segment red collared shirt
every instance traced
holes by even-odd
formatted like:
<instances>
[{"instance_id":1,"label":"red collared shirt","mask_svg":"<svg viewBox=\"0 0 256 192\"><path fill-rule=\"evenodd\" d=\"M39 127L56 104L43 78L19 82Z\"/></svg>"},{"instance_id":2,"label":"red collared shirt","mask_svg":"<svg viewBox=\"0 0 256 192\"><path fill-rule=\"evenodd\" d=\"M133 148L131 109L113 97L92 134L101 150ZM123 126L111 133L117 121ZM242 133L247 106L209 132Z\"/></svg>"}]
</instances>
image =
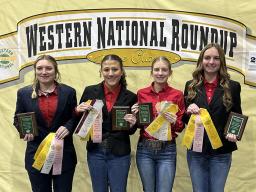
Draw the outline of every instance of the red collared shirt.
<instances>
[{"instance_id":1,"label":"red collared shirt","mask_svg":"<svg viewBox=\"0 0 256 192\"><path fill-rule=\"evenodd\" d=\"M141 103L151 102L153 107L153 114L156 118L158 114L156 108L156 104L159 102L164 101L168 101L178 105L179 109L179 110L176 115L177 115L177 120L175 124L171 126L172 133L172 137L176 139L177 135L176 132L180 132L184 129L184 125L182 121L182 117L185 111L184 98L183 93L179 90L173 88L166 84L165 88L161 91L157 93L154 89L153 86L153 82L150 86L139 90L137 94L138 98L138 102ZM145 137L150 139L154 139L154 138L147 134L142 128L140 133L142 137Z\"/></svg>"},{"instance_id":2,"label":"red collared shirt","mask_svg":"<svg viewBox=\"0 0 256 192\"><path fill-rule=\"evenodd\" d=\"M216 78L212 83L206 82L208 81L204 79L204 85L207 97L207 100L208 104L211 102L214 92L218 84L218 78Z\"/></svg>"},{"instance_id":3,"label":"red collared shirt","mask_svg":"<svg viewBox=\"0 0 256 192\"><path fill-rule=\"evenodd\" d=\"M118 96L120 92L121 86L122 85L117 86L114 90L109 90L107 86L106 86L104 82L104 93L106 101L106 105L108 112L110 112L114 104L115 103Z\"/></svg>"},{"instance_id":4,"label":"red collared shirt","mask_svg":"<svg viewBox=\"0 0 256 192\"><path fill-rule=\"evenodd\" d=\"M39 108L42 114L44 119L46 122L48 127L50 127L52 123L54 117L57 109L58 95L57 87L56 87L53 92L45 94L39 90L38 95L38 100Z\"/></svg>"}]
</instances>

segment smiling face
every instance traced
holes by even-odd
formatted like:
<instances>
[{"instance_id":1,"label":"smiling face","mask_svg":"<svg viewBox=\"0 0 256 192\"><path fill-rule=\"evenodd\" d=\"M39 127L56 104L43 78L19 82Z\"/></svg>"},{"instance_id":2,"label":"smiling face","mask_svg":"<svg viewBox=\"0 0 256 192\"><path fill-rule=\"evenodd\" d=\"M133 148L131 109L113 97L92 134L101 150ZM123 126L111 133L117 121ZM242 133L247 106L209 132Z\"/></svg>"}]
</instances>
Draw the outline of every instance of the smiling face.
<instances>
[{"instance_id":1,"label":"smiling face","mask_svg":"<svg viewBox=\"0 0 256 192\"><path fill-rule=\"evenodd\" d=\"M115 60L106 60L102 63L101 68L101 73L104 79L105 85L110 89L112 89L118 86L120 82L121 77L123 74L123 72L119 62Z\"/></svg>"},{"instance_id":2,"label":"smiling face","mask_svg":"<svg viewBox=\"0 0 256 192\"><path fill-rule=\"evenodd\" d=\"M205 76L210 75L218 75L218 71L219 73L221 63L219 54L218 50L214 47L212 47L208 49L204 52L203 60L202 61L202 65L204 72L204 74Z\"/></svg>"},{"instance_id":3,"label":"smiling face","mask_svg":"<svg viewBox=\"0 0 256 192\"><path fill-rule=\"evenodd\" d=\"M35 69L35 73L36 77L38 80L40 84L49 85L54 83L56 76L56 71L54 65L54 64L47 60L39 60L36 64Z\"/></svg>"},{"instance_id":4,"label":"smiling face","mask_svg":"<svg viewBox=\"0 0 256 192\"><path fill-rule=\"evenodd\" d=\"M169 64L166 62L162 60L157 60L159 61L156 61L153 65L152 69L151 74L153 78L155 83L162 84L168 83L167 82L167 81L172 72L170 69Z\"/></svg>"}]
</instances>

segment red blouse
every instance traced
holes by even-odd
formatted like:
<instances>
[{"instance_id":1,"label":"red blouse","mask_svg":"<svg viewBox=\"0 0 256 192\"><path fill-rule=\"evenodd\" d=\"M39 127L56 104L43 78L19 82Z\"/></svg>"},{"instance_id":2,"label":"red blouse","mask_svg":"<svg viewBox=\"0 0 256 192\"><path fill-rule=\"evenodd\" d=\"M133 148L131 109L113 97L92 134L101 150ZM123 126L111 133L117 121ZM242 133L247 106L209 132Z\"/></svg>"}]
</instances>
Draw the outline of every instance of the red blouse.
<instances>
[{"instance_id":1,"label":"red blouse","mask_svg":"<svg viewBox=\"0 0 256 192\"><path fill-rule=\"evenodd\" d=\"M158 114L156 109L156 105L158 102L165 101L169 101L173 103L178 105L179 110L176 115L177 115L177 120L175 124L176 125L172 125L172 138L176 138L177 136L176 132L180 132L184 129L184 125L182 121L182 117L185 111L184 98L183 93L179 90L173 88L166 84L166 87L158 93L154 91L153 84L152 82L151 86L141 89L140 89L137 94L139 104L140 103L152 102L152 104L154 119ZM154 138L147 134L144 129L141 129L140 135L145 138L154 139Z\"/></svg>"},{"instance_id":2,"label":"red blouse","mask_svg":"<svg viewBox=\"0 0 256 192\"><path fill-rule=\"evenodd\" d=\"M208 104L211 102L214 92L218 84L218 78L217 78L211 83L210 83L205 80L204 81L204 85L207 97L207 100Z\"/></svg>"},{"instance_id":3,"label":"red blouse","mask_svg":"<svg viewBox=\"0 0 256 192\"><path fill-rule=\"evenodd\" d=\"M54 117L57 109L58 96L57 87L56 87L53 92L45 94L41 91L39 90L38 96L38 100L39 108L42 114L44 119L46 122L48 127L50 127L52 123Z\"/></svg>"},{"instance_id":4,"label":"red blouse","mask_svg":"<svg viewBox=\"0 0 256 192\"><path fill-rule=\"evenodd\" d=\"M119 94L120 93L121 85L117 86L114 90L109 90L107 86L106 86L104 82L104 93L106 101L106 105L108 112L110 112L113 106L114 105Z\"/></svg>"}]
</instances>

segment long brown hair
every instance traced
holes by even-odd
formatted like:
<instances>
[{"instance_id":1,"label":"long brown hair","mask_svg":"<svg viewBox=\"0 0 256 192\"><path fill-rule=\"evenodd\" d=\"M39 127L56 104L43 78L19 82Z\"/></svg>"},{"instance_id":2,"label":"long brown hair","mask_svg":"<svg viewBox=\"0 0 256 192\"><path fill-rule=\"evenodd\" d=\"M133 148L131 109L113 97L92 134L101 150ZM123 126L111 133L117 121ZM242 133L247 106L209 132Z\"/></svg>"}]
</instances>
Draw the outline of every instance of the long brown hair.
<instances>
[{"instance_id":1,"label":"long brown hair","mask_svg":"<svg viewBox=\"0 0 256 192\"><path fill-rule=\"evenodd\" d=\"M205 51L212 47L216 48L219 54L220 62L220 68L218 72L219 79L220 85L224 90L223 101L224 106L225 106L227 111L231 109L233 103L232 102L232 98L229 86L230 76L227 70L225 55L224 51L223 50L220 45L213 43L211 43L206 46L201 51L198 59L196 68L192 74L193 78L193 79L189 86L188 87L188 96L185 98L189 101L193 100L196 97L197 93L196 91L199 86L202 85L204 78L204 72L202 64Z\"/></svg>"},{"instance_id":2,"label":"long brown hair","mask_svg":"<svg viewBox=\"0 0 256 192\"><path fill-rule=\"evenodd\" d=\"M102 65L105 61L109 60L113 60L118 62L120 66L121 70L123 73L121 77L120 82L122 86L127 87L126 76L126 75L123 65L122 59L118 56L113 54L111 54L104 56L104 57L101 62L101 71L102 69Z\"/></svg>"},{"instance_id":3,"label":"long brown hair","mask_svg":"<svg viewBox=\"0 0 256 192\"><path fill-rule=\"evenodd\" d=\"M59 82L61 77L60 73L58 69L58 65L54 57L53 57L49 55L42 55L38 57L35 61L33 65L34 69L34 78L32 86L33 90L31 97L34 99L35 98L37 98L37 89L39 88L39 84L36 74L36 66L38 62L42 60L46 60L53 64L55 72L55 81L58 82Z\"/></svg>"}]
</instances>

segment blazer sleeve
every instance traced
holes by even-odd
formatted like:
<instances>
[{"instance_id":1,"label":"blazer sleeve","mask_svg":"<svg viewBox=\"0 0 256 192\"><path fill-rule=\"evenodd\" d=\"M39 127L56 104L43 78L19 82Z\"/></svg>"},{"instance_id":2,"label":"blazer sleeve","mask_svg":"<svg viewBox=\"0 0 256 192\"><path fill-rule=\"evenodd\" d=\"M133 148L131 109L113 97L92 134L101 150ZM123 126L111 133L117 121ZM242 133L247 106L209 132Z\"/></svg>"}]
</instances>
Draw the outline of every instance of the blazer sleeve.
<instances>
[{"instance_id":1,"label":"blazer sleeve","mask_svg":"<svg viewBox=\"0 0 256 192\"><path fill-rule=\"evenodd\" d=\"M186 83L184 91L184 99L185 107L185 111L182 117L182 122L183 120L184 124L187 124L190 118L190 115L186 113L187 108L191 103L192 102L188 102L186 98L187 98L188 94L188 87L191 81L190 81L186 82Z\"/></svg>"},{"instance_id":2,"label":"blazer sleeve","mask_svg":"<svg viewBox=\"0 0 256 192\"><path fill-rule=\"evenodd\" d=\"M76 113L75 112L75 108L77 104L76 92L73 88L69 95L68 101L68 105L69 103L71 110L72 108L72 114ZM75 118L69 118L71 119L67 121L64 126L65 127L68 129L71 134L74 132L77 122Z\"/></svg>"},{"instance_id":3,"label":"blazer sleeve","mask_svg":"<svg viewBox=\"0 0 256 192\"><path fill-rule=\"evenodd\" d=\"M87 90L90 88L86 87L84 90L80 100L79 103L80 105L82 102L86 102L89 98L90 93L89 95L90 92Z\"/></svg>"},{"instance_id":4,"label":"blazer sleeve","mask_svg":"<svg viewBox=\"0 0 256 192\"><path fill-rule=\"evenodd\" d=\"M80 104L83 102L87 101L89 99L90 95L89 95L91 91L88 91L88 87L85 87L85 88L82 95L80 100L79 103ZM75 107L74 110L74 114L72 119L75 124L75 126L77 126L81 118L83 113L77 112L75 111Z\"/></svg>"},{"instance_id":5,"label":"blazer sleeve","mask_svg":"<svg viewBox=\"0 0 256 192\"><path fill-rule=\"evenodd\" d=\"M23 100L22 98L23 96L22 91L21 89L17 91L17 95L16 108L14 116L13 126L14 125L18 131L19 126L18 128L18 121L17 114L26 112L24 106Z\"/></svg>"},{"instance_id":6,"label":"blazer sleeve","mask_svg":"<svg viewBox=\"0 0 256 192\"><path fill-rule=\"evenodd\" d=\"M232 99L233 105L231 111L241 114L242 114L241 101L240 92L241 94L241 86L239 82L233 81L235 82L230 85L232 85L231 89Z\"/></svg>"}]
</instances>

